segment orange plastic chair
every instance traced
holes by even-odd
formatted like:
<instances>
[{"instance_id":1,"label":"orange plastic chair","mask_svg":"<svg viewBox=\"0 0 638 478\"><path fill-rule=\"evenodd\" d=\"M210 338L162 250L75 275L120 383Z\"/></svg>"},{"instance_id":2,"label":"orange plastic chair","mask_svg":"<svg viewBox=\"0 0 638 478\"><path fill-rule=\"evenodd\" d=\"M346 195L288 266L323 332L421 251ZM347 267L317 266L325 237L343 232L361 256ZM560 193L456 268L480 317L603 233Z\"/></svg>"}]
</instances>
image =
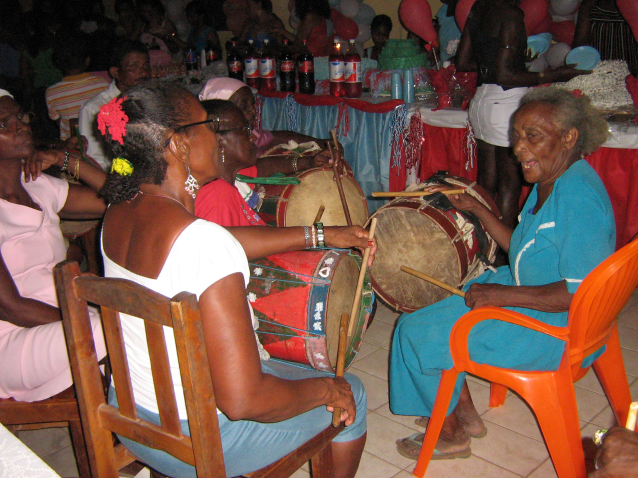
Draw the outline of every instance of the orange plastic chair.
<instances>
[{"instance_id":1,"label":"orange plastic chair","mask_svg":"<svg viewBox=\"0 0 638 478\"><path fill-rule=\"evenodd\" d=\"M619 423L625 424L631 399L623 361L615 318L638 285L638 240L634 240L604 261L589 274L581 284L573 298L566 327L551 326L519 313L496 307L478 308L462 316L452 329L450 343L454 367L443 372L437 395L420 454L413 475L423 478L437 442L448 408L458 374L465 371L493 382L490 406L503 404L508 387L514 390L530 405L536 416L559 478L587 478L575 393L573 383L587 374L588 368L581 369L582 360L606 344L606 351L592 364ZM528 372L505 369L472 362L467 347L469 333L475 325L483 320L499 320L526 327L565 341L565 351L557 371Z\"/></svg>"}]
</instances>

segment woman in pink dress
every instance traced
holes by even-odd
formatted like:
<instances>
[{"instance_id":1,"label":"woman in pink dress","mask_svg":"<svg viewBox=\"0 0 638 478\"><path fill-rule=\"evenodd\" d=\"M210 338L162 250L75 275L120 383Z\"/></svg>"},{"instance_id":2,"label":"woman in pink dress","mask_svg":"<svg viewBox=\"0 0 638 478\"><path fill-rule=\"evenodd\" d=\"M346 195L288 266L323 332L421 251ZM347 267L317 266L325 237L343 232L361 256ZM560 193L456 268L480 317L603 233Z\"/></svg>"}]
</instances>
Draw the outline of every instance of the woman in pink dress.
<instances>
[{"instance_id":1,"label":"woman in pink dress","mask_svg":"<svg viewBox=\"0 0 638 478\"><path fill-rule=\"evenodd\" d=\"M52 271L57 263L66 259L66 246L59 227L60 217L71 219L88 219L102 217L106 204L95 194L105 182L106 174L79 159L79 153L68 153L62 150L35 151L30 126L31 114L23 112L8 91L0 90L0 398L13 398L20 401L33 401L45 399L64 391L72 385L72 380ZM65 181L40 173L51 165L57 165L77 176L90 187L69 184ZM105 354L99 317L96 311L91 315L98 353L101 359Z\"/></svg>"}]
</instances>

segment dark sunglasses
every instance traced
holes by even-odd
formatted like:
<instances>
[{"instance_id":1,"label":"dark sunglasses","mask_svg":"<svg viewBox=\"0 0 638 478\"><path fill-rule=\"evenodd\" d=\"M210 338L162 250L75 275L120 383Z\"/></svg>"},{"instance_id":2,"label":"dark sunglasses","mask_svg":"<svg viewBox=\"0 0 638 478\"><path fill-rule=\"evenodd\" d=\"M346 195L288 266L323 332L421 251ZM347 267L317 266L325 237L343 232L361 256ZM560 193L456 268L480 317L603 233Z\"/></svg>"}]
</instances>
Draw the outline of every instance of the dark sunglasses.
<instances>
[{"instance_id":1,"label":"dark sunglasses","mask_svg":"<svg viewBox=\"0 0 638 478\"><path fill-rule=\"evenodd\" d=\"M205 124L215 133L217 133L219 129L219 122L220 122L219 118L213 118L207 120L188 124L182 125L174 129L171 135L165 142L163 146L165 148L168 146L174 134L180 133L191 127Z\"/></svg>"}]
</instances>

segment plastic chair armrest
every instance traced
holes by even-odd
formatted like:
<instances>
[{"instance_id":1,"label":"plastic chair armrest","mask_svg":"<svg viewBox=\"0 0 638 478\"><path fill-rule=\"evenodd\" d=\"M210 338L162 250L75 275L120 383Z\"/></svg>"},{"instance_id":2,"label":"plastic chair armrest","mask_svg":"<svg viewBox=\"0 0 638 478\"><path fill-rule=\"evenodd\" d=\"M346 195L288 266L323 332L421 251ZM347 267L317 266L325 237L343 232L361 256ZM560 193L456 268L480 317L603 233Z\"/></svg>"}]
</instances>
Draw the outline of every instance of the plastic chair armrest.
<instances>
[{"instance_id":1,"label":"plastic chair armrest","mask_svg":"<svg viewBox=\"0 0 638 478\"><path fill-rule=\"evenodd\" d=\"M469 334L474 326L480 322L487 320L499 320L534 330L564 341L569 341L569 328L552 326L520 313L499 307L482 307L473 310L463 315L456 323L452 329L450 339L450 348L451 354L455 363L467 363L471 361L469 356L468 343Z\"/></svg>"}]
</instances>

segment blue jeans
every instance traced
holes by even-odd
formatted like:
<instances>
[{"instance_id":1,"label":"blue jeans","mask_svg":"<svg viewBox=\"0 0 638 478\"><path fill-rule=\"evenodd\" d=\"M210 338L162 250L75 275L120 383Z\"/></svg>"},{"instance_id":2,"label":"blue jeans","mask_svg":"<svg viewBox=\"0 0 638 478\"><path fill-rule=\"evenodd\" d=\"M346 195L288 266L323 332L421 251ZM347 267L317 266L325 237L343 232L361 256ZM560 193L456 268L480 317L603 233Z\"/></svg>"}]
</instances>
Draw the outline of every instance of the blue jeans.
<instances>
[{"instance_id":1,"label":"blue jeans","mask_svg":"<svg viewBox=\"0 0 638 478\"><path fill-rule=\"evenodd\" d=\"M329 426L333 415L322 406L287 420L275 423L263 423L245 420L231 421L221 412L218 416L227 476L237 476L260 469L286 455ZM195 468L162 451L150 448L123 437L117 436L125 447L141 460L160 473L177 478L196 477ZM346 442L360 438L366 431L366 418L367 400L365 388L358 378L350 373L344 376L350 384L356 401L357 415L355 423L344 429L333 441L337 442ZM295 380L325 376L329 374L280 362L268 361L262 363L262 371L284 379ZM139 406L137 408L139 417L156 424L160 424L159 415ZM117 407L117 398L112 387L108 403ZM181 421L183 434L190 435L187 419Z\"/></svg>"}]
</instances>

